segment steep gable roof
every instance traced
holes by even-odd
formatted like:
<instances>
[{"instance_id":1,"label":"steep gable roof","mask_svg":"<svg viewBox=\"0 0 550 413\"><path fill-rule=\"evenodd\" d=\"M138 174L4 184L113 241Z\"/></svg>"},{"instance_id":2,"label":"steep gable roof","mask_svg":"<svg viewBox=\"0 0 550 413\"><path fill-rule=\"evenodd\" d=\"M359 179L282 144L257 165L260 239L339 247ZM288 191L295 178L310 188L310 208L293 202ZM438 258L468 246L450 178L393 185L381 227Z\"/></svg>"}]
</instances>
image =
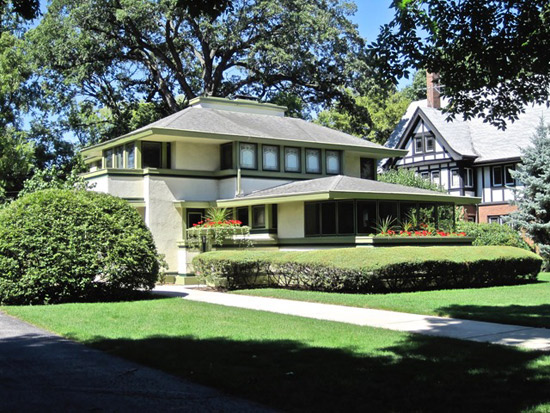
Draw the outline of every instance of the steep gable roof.
<instances>
[{"instance_id":1,"label":"steep gable roof","mask_svg":"<svg viewBox=\"0 0 550 413\"><path fill-rule=\"evenodd\" d=\"M550 119L550 109L544 105L532 105L525 107L525 113L519 115L519 119L514 122L509 122L506 130L500 130L478 118L467 120L457 118L451 121L447 121L447 115L440 110L427 107L426 100L411 103L406 113L386 144L388 147L403 148L414 124L421 118L432 128L434 133L449 146L449 150L453 151L461 157L475 157L475 163L481 163L509 159L520 158L522 148L530 145L531 138L541 118L546 120Z\"/></svg>"}]
</instances>

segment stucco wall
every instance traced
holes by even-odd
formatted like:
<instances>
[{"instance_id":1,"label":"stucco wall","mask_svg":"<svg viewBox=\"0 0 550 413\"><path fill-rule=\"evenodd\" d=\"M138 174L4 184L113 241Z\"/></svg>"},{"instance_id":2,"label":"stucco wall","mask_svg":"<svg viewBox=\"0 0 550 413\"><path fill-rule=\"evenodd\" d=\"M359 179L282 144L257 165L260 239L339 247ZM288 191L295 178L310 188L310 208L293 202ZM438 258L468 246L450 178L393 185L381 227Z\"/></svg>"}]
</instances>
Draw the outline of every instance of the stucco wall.
<instances>
[{"instance_id":1,"label":"stucco wall","mask_svg":"<svg viewBox=\"0 0 550 413\"><path fill-rule=\"evenodd\" d=\"M351 153L346 151L343 157L343 174L349 176L356 177L360 178L361 174L360 165L360 160L361 156L355 153Z\"/></svg>"},{"instance_id":2,"label":"stucco wall","mask_svg":"<svg viewBox=\"0 0 550 413\"><path fill-rule=\"evenodd\" d=\"M173 142L172 159L172 169L181 169L201 171L214 171L219 169L220 165L220 153L219 144L204 144L184 142Z\"/></svg>"},{"instance_id":3,"label":"stucco wall","mask_svg":"<svg viewBox=\"0 0 550 413\"><path fill-rule=\"evenodd\" d=\"M294 202L290 203L278 204L278 238L302 238L305 236L304 227L304 202Z\"/></svg>"},{"instance_id":4,"label":"stucco wall","mask_svg":"<svg viewBox=\"0 0 550 413\"><path fill-rule=\"evenodd\" d=\"M108 179L108 192L112 195L117 196L123 198L143 198L143 178L140 176L136 177L118 176L109 176Z\"/></svg>"},{"instance_id":5,"label":"stucco wall","mask_svg":"<svg viewBox=\"0 0 550 413\"><path fill-rule=\"evenodd\" d=\"M292 182L294 180L274 179L250 178L241 178L241 189L243 194L245 195L257 190L260 190L270 188Z\"/></svg>"}]
</instances>

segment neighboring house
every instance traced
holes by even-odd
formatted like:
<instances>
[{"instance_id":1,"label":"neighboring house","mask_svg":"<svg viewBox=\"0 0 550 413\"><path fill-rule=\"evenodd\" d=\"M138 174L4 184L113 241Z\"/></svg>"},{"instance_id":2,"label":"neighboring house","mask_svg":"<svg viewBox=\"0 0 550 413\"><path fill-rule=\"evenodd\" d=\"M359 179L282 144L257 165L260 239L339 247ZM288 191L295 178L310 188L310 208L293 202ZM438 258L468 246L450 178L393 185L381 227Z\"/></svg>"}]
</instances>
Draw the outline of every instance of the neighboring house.
<instances>
[{"instance_id":1,"label":"neighboring house","mask_svg":"<svg viewBox=\"0 0 550 413\"><path fill-rule=\"evenodd\" d=\"M208 207L228 207L235 218L250 226L255 244L267 248L317 248L331 246L372 246L376 223L385 218L399 219L416 207L429 211L436 223L449 217L441 217L443 204L476 204L477 199L376 182L376 164L379 159L406 154L401 150L390 149L350 135L298 119L284 117L285 107L244 100L230 100L218 98L195 98L186 109L118 138L86 148L82 152L89 167L86 179L96 184L95 190L109 193L126 199L138 209L152 232L159 251L165 255L171 274L189 274L190 253L185 245L185 229L202 220Z\"/></svg>"},{"instance_id":2,"label":"neighboring house","mask_svg":"<svg viewBox=\"0 0 550 413\"><path fill-rule=\"evenodd\" d=\"M542 118L550 120L550 109L543 105L528 106L515 122L508 122L507 130L500 130L480 119L464 120L458 117L452 121L447 121L447 117L441 110L441 100L436 75L428 74L428 100L413 102L390 138L386 146L407 151L406 155L390 159L383 167L388 168L405 168L414 170L421 176L446 188L449 194L480 197L482 202L476 207L466 208L466 219L473 221L502 223L502 219L516 208L509 203L514 200L514 190L521 184L513 179L510 173L521 161L521 149L531 144L530 140Z\"/></svg>"}]
</instances>

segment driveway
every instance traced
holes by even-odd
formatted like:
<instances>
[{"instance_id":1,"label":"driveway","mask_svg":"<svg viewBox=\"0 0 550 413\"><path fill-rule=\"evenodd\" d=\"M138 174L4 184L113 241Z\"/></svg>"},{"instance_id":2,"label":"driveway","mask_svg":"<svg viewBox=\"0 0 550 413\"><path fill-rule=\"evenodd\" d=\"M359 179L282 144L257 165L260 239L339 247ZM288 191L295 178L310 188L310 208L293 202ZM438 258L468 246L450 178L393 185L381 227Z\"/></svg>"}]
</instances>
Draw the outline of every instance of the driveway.
<instances>
[{"instance_id":1,"label":"driveway","mask_svg":"<svg viewBox=\"0 0 550 413\"><path fill-rule=\"evenodd\" d=\"M268 409L250 402L225 395L215 390L179 379L175 377L107 354L67 340L11 317L0 312L0 412L67 412L71 411L86 412L118 412L189 411L214 412L245 412L268 411Z\"/></svg>"}]
</instances>

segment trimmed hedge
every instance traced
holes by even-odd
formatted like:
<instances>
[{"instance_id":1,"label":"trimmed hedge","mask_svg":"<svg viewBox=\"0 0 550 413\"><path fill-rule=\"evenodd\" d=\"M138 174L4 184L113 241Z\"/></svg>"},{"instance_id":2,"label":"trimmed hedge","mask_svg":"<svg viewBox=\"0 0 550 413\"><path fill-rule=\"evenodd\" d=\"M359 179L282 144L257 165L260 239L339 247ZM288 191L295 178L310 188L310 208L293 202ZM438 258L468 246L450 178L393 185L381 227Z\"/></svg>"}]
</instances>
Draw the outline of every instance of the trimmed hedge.
<instances>
[{"instance_id":1,"label":"trimmed hedge","mask_svg":"<svg viewBox=\"0 0 550 413\"><path fill-rule=\"evenodd\" d=\"M356 248L304 251L217 251L198 255L193 261L196 274L213 287L232 289L266 286L277 286L322 291L345 292L386 292L475 287L512 284L535 281L543 260L536 254L514 247L470 247L466 246L446 247L412 247Z\"/></svg>"},{"instance_id":2,"label":"trimmed hedge","mask_svg":"<svg viewBox=\"0 0 550 413\"><path fill-rule=\"evenodd\" d=\"M151 290L158 279L162 261L156 250L151 233L136 210L125 201L110 195L89 191L50 189L25 195L0 211L0 304L39 304L82 301L121 299L131 296L136 289Z\"/></svg>"}]
</instances>

